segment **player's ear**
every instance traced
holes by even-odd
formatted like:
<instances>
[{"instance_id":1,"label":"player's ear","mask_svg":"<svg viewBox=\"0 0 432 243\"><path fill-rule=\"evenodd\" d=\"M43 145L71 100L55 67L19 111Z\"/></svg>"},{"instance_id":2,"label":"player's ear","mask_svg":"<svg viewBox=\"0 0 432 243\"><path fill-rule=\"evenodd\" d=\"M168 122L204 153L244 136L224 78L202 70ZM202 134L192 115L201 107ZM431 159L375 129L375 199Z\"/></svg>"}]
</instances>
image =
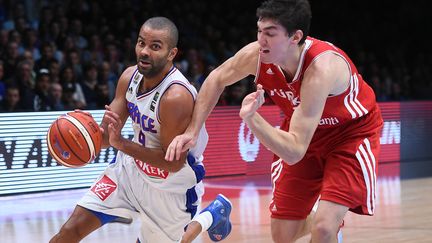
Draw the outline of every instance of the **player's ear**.
<instances>
[{"instance_id":1,"label":"player's ear","mask_svg":"<svg viewBox=\"0 0 432 243\"><path fill-rule=\"evenodd\" d=\"M168 59L171 61L174 59L178 51L178 49L179 48L175 47L171 49L168 56Z\"/></svg>"},{"instance_id":2,"label":"player's ear","mask_svg":"<svg viewBox=\"0 0 432 243\"><path fill-rule=\"evenodd\" d=\"M301 30L296 30L293 35L292 41L296 43L294 44L298 44L303 37L303 31Z\"/></svg>"}]
</instances>

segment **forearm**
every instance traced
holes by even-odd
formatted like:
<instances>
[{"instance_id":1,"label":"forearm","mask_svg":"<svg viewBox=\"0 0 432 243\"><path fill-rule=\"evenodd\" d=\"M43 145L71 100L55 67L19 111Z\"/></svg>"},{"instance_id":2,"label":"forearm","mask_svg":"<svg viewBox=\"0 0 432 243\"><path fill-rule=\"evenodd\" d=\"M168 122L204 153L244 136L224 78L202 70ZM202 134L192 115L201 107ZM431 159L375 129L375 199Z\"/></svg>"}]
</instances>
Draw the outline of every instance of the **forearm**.
<instances>
[{"instance_id":1,"label":"forearm","mask_svg":"<svg viewBox=\"0 0 432 243\"><path fill-rule=\"evenodd\" d=\"M153 148L147 148L140 144L134 142L130 140L124 138L118 145L114 146L115 148L136 159L163 170L171 172L176 172L180 170L183 166L185 159L184 155L177 161L173 161L169 162L164 159L166 153L160 148L151 149Z\"/></svg>"},{"instance_id":2,"label":"forearm","mask_svg":"<svg viewBox=\"0 0 432 243\"><path fill-rule=\"evenodd\" d=\"M215 74L210 74L207 80L206 80L201 88L196 101L192 118L191 122L188 127L186 131L192 131L196 135L198 134L205 121L218 102L218 100L225 87L217 82L216 83L213 79L217 78Z\"/></svg>"},{"instance_id":3,"label":"forearm","mask_svg":"<svg viewBox=\"0 0 432 243\"><path fill-rule=\"evenodd\" d=\"M245 120L245 121L254 134L265 147L269 149L290 165L292 165L296 163L302 159L306 151L305 146L298 142L296 136L293 134L276 128L269 124L262 116L255 112L255 114Z\"/></svg>"}]
</instances>

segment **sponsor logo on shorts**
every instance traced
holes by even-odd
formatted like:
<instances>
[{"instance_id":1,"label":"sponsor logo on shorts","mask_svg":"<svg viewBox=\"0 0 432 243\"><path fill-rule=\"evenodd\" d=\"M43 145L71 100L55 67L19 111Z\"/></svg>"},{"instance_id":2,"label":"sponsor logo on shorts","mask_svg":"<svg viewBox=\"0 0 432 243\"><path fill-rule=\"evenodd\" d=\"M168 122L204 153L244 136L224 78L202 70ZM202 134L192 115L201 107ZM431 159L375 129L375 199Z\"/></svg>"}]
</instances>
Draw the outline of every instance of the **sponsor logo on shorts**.
<instances>
[{"instance_id":1,"label":"sponsor logo on shorts","mask_svg":"<svg viewBox=\"0 0 432 243\"><path fill-rule=\"evenodd\" d=\"M114 192L117 187L116 183L111 180L108 176L104 175L91 189L92 193L93 192L103 201L107 198Z\"/></svg>"},{"instance_id":2,"label":"sponsor logo on shorts","mask_svg":"<svg viewBox=\"0 0 432 243\"><path fill-rule=\"evenodd\" d=\"M165 171L157 167L152 166L145 162L139 160L135 160L135 162L138 168L150 177L153 178L165 179L168 177L169 173L168 171Z\"/></svg>"}]
</instances>

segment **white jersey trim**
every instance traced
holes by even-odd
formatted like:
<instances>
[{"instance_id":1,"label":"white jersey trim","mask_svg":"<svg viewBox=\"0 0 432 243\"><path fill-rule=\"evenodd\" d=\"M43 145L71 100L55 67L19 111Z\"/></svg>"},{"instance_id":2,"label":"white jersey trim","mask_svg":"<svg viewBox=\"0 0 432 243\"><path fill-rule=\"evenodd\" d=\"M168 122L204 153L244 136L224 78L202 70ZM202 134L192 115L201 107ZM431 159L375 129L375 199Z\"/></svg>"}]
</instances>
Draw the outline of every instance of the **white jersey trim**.
<instances>
[{"instance_id":1,"label":"white jersey trim","mask_svg":"<svg viewBox=\"0 0 432 243\"><path fill-rule=\"evenodd\" d=\"M186 88L187 91L191 94L194 101L196 100L196 97L192 91L192 90L189 89L189 87L179 80L173 80L165 89L160 95L160 98L158 99L162 99L162 98L165 93L169 88L170 87L174 84L182 85L182 86ZM158 106L155 113L156 113L156 118L157 118L159 123L161 124L160 113L160 106L161 102L159 100L158 105Z\"/></svg>"},{"instance_id":2,"label":"white jersey trim","mask_svg":"<svg viewBox=\"0 0 432 243\"><path fill-rule=\"evenodd\" d=\"M275 188L277 179L279 178L282 171L284 161L283 163L282 159L278 159L278 160L272 163L271 167L272 173L271 171L272 185L272 192L274 196L274 194ZM273 203L273 198L272 201Z\"/></svg>"},{"instance_id":3,"label":"white jersey trim","mask_svg":"<svg viewBox=\"0 0 432 243\"><path fill-rule=\"evenodd\" d=\"M154 87L150 90L144 93L140 94L138 94L139 87L137 87L137 100L141 99L150 95L162 85L163 85L163 81L165 80L174 73L177 69L173 66L169 72L168 73L157 86Z\"/></svg>"},{"instance_id":4,"label":"white jersey trim","mask_svg":"<svg viewBox=\"0 0 432 243\"><path fill-rule=\"evenodd\" d=\"M261 64L260 58L261 60L261 55L259 54L258 56L257 69L254 80L255 85L256 84L259 77Z\"/></svg>"},{"instance_id":5,"label":"white jersey trim","mask_svg":"<svg viewBox=\"0 0 432 243\"><path fill-rule=\"evenodd\" d=\"M353 74L350 79L350 92L345 96L344 100L344 104L347 109L350 113L353 119L368 114L368 110L361 104L357 97L358 97L359 91L359 82L358 78L356 74Z\"/></svg>"},{"instance_id":6,"label":"white jersey trim","mask_svg":"<svg viewBox=\"0 0 432 243\"><path fill-rule=\"evenodd\" d=\"M369 140L367 138L363 140L364 144L360 144L358 151L356 153L356 157L360 165L362 170L367 192L366 201L367 209L369 214L372 215L374 214L375 204L376 188L375 158L373 154L371 149Z\"/></svg>"},{"instance_id":7,"label":"white jersey trim","mask_svg":"<svg viewBox=\"0 0 432 243\"><path fill-rule=\"evenodd\" d=\"M305 42L305 46L302 52L300 57L299 66L297 68L296 73L293 78L292 81L292 82L296 82L299 77L300 74L303 66L304 64L304 59L307 52L309 50L313 43L313 41L306 39Z\"/></svg>"}]
</instances>

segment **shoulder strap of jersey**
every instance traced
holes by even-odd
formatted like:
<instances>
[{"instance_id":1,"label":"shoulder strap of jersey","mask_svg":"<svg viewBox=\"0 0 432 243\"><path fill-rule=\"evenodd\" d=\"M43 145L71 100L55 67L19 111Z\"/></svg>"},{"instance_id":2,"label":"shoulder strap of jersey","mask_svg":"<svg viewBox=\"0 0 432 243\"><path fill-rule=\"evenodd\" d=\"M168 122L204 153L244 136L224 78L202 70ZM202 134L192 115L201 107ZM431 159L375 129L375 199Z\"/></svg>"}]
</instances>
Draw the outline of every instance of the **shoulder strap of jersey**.
<instances>
[{"instance_id":1,"label":"shoulder strap of jersey","mask_svg":"<svg viewBox=\"0 0 432 243\"><path fill-rule=\"evenodd\" d=\"M129 83L129 87L133 86L137 86L138 82L139 83L143 76L138 70L137 68L134 72L134 73L131 78Z\"/></svg>"}]
</instances>

